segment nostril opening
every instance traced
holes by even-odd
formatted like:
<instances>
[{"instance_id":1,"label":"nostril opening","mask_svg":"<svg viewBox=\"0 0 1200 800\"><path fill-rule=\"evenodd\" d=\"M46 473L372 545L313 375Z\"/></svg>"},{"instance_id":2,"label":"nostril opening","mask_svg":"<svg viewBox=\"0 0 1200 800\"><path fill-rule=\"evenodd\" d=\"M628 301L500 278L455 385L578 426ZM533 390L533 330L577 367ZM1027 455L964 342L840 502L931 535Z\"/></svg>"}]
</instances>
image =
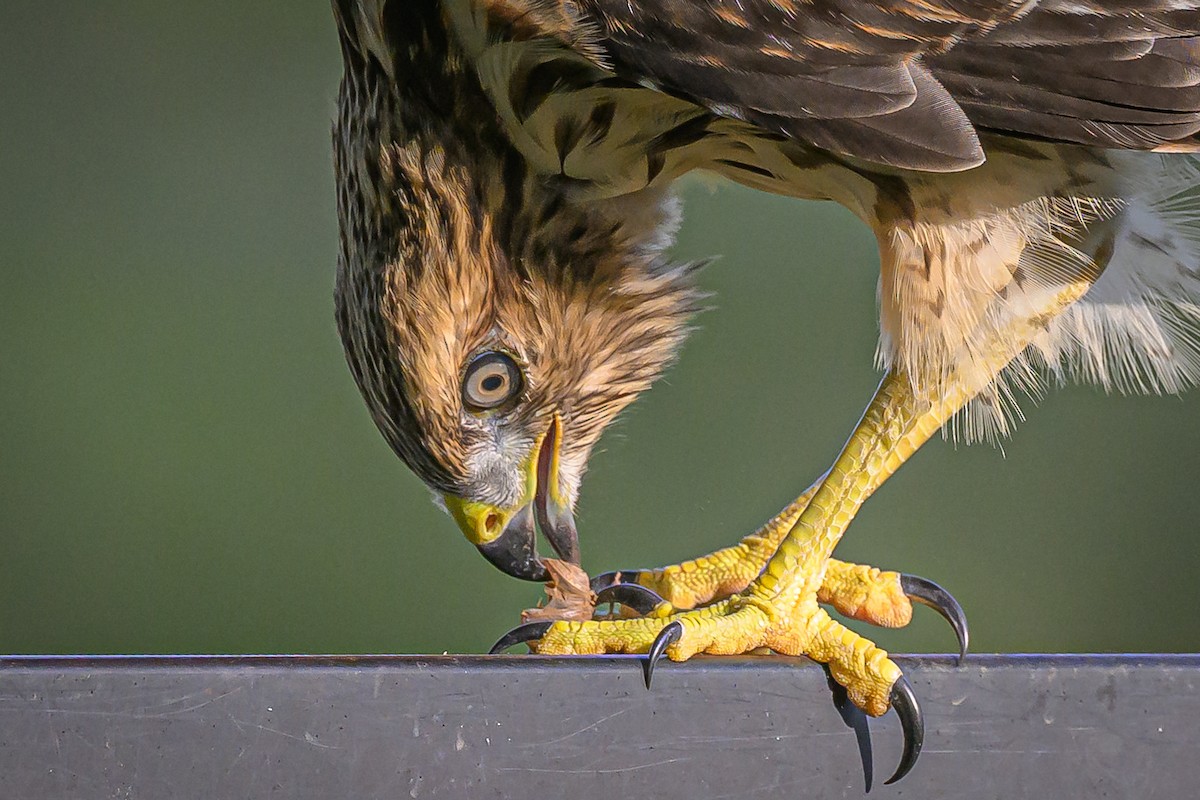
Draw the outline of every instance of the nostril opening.
<instances>
[{"instance_id":1,"label":"nostril opening","mask_svg":"<svg viewBox=\"0 0 1200 800\"><path fill-rule=\"evenodd\" d=\"M489 513L485 519L485 527L488 533L494 532L500 523L500 516L494 513Z\"/></svg>"}]
</instances>

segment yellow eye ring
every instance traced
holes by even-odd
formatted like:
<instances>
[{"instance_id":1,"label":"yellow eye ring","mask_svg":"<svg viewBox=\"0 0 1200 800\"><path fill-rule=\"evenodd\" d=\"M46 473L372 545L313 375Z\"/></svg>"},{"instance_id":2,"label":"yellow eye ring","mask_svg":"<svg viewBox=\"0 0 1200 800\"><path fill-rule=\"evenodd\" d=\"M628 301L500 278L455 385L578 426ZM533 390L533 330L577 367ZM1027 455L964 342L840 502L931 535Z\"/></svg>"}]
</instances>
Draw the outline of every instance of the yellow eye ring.
<instances>
[{"instance_id":1,"label":"yellow eye ring","mask_svg":"<svg viewBox=\"0 0 1200 800\"><path fill-rule=\"evenodd\" d=\"M502 352L490 351L481 354L474 358L466 368L462 382L462 397L464 404L468 409L478 412L494 410L512 402L524 389L524 376L521 369L512 357Z\"/></svg>"}]
</instances>

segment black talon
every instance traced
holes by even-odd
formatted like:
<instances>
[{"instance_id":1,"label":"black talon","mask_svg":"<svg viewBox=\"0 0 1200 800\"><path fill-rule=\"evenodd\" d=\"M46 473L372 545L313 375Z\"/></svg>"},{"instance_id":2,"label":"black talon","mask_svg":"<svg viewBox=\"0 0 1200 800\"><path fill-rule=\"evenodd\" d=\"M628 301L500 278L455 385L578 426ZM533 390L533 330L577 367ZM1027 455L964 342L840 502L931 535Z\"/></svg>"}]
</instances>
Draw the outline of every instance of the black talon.
<instances>
[{"instance_id":1,"label":"black talon","mask_svg":"<svg viewBox=\"0 0 1200 800\"><path fill-rule=\"evenodd\" d=\"M598 594L613 586L620 585L636 584L643 570L622 570L603 573L592 578L590 582L591 592Z\"/></svg>"},{"instance_id":2,"label":"black talon","mask_svg":"<svg viewBox=\"0 0 1200 800\"><path fill-rule=\"evenodd\" d=\"M901 574L901 590L912 599L930 607L939 613L953 628L959 643L959 665L964 660L968 652L969 632L966 616L961 606L951 594L939 585L927 579L912 575Z\"/></svg>"},{"instance_id":3,"label":"black talon","mask_svg":"<svg viewBox=\"0 0 1200 800\"><path fill-rule=\"evenodd\" d=\"M619 583L608 586L596 593L596 606L611 603L617 603L632 609L642 616L648 615L660 605L665 602L658 594L647 588L634 583Z\"/></svg>"},{"instance_id":4,"label":"black talon","mask_svg":"<svg viewBox=\"0 0 1200 800\"><path fill-rule=\"evenodd\" d=\"M647 690L651 687L652 676L657 662L662 658L668 646L679 641L683 633L683 627L680 622L676 621L669 624L662 629L652 644L646 659L643 663L644 677Z\"/></svg>"},{"instance_id":5,"label":"black talon","mask_svg":"<svg viewBox=\"0 0 1200 800\"><path fill-rule=\"evenodd\" d=\"M900 780L910 772L917 760L923 745L924 733L924 723L921 709L910 684L902 675L891 688L890 701L899 718L904 736L904 745L900 763L892 777L885 781L885 785L890 785Z\"/></svg>"},{"instance_id":6,"label":"black talon","mask_svg":"<svg viewBox=\"0 0 1200 800\"><path fill-rule=\"evenodd\" d=\"M829 687L833 696L834 705L846 726L854 731L859 751L865 782L865 793L869 793L873 784L873 754L867 715L850 700L846 689L834 679L828 665L821 664L825 671Z\"/></svg>"},{"instance_id":7,"label":"black talon","mask_svg":"<svg viewBox=\"0 0 1200 800\"><path fill-rule=\"evenodd\" d=\"M516 627L509 631L497 641L489 651L489 655L495 655L501 653L514 645L542 638L551 626L554 621L540 621L536 622L526 623Z\"/></svg>"}]
</instances>

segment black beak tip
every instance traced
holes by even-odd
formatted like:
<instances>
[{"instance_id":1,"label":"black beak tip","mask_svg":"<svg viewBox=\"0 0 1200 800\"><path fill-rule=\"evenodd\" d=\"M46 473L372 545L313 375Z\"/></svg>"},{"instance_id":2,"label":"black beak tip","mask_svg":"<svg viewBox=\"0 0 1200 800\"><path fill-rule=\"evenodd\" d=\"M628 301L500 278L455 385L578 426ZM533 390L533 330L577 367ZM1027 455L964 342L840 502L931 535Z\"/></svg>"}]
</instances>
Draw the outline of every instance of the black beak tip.
<instances>
[{"instance_id":1,"label":"black beak tip","mask_svg":"<svg viewBox=\"0 0 1200 800\"><path fill-rule=\"evenodd\" d=\"M492 564L504 573L519 579L534 582L544 582L549 580L549 573L536 552L535 528L531 514L526 510L518 515L501 534L498 538L488 543L477 545L477 549Z\"/></svg>"}]
</instances>

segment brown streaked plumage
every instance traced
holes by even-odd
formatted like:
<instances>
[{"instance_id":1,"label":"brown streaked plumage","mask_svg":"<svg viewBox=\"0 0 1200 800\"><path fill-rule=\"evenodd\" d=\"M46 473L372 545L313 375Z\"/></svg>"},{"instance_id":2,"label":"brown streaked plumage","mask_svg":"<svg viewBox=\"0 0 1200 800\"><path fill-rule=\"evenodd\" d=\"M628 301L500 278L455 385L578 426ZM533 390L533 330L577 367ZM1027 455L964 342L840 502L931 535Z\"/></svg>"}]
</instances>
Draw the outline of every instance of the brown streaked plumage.
<instances>
[{"instance_id":1,"label":"brown streaked plumage","mask_svg":"<svg viewBox=\"0 0 1200 800\"><path fill-rule=\"evenodd\" d=\"M348 361L376 422L393 448L434 491L484 555L515 575L543 577L532 549L534 511L559 553L574 552L570 516L588 456L603 429L675 356L700 297L688 266L673 265L665 254L679 219L671 184L691 170L706 170L767 192L841 202L873 229L881 248L879 362L889 375L863 421L881 420L813 491L825 506L797 502L771 563L755 562L745 594L778 619L810 621L829 554L859 504L969 398L976 398L957 423L968 438L993 436L1009 428L1013 387L1037 391L1044 380L1078 377L1120 390L1176 392L1200 382L1200 205L1194 193L1200 148L1200 0L982 0L333 0L345 65L334 137L341 235L336 311ZM734 641L819 656L839 668L858 703L878 714L899 696L898 672L839 663L838 633L824 650L804 649L811 627ZM464 402L463 383L482 353L522 373L521 392L485 412ZM715 613L655 645L674 655L737 649L720 635L697 641ZM583 630L575 639L597 649L648 650L640 634ZM555 637L551 628L540 647L582 650ZM754 604L729 597L731 617ZM770 605L785 595L797 604L784 611Z\"/></svg>"},{"instance_id":2,"label":"brown streaked plumage","mask_svg":"<svg viewBox=\"0 0 1200 800\"><path fill-rule=\"evenodd\" d=\"M337 282L337 318L351 368L378 426L394 449L432 488L498 502L513 501L520 490L512 466L542 433L552 412L561 413L567 431L562 448L565 471L580 476L589 451L606 424L654 380L675 353L700 295L688 278L689 266L669 263L662 254L677 211L661 192L630 201L615 199L582 207L571 201L572 186L530 173L500 128L486 112L488 100L451 50L432 3L411 3L388 19L422 46L393 53L386 69L350 35L342 35L347 70L335 140L343 250ZM513 353L528 372L528 393L512 414L480 418L463 408L458 383L471 354L493 348ZM472 473L471 464L485 465L485 475Z\"/></svg>"}]
</instances>

